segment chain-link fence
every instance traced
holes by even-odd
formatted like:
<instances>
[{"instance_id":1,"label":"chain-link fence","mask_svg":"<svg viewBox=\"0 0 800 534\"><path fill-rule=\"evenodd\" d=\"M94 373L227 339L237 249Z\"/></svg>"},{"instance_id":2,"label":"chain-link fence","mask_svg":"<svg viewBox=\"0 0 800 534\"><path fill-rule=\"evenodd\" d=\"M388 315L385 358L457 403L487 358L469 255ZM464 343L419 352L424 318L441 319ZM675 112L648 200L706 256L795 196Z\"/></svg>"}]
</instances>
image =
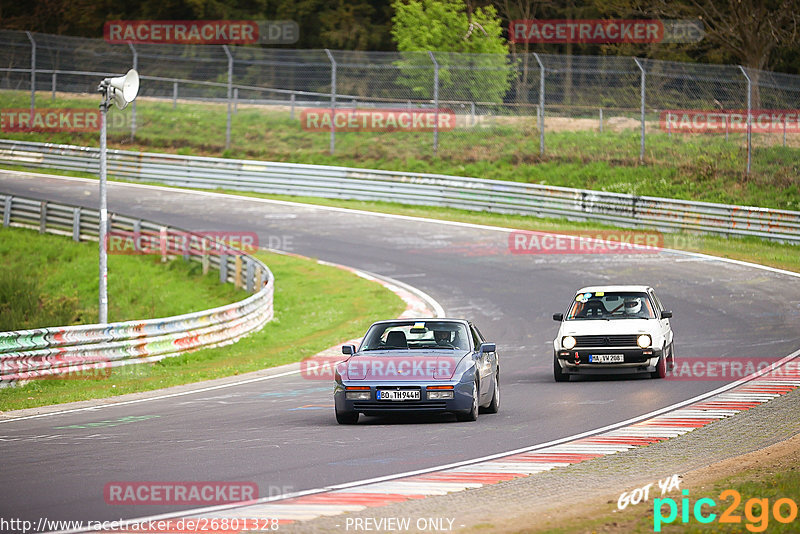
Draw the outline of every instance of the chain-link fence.
<instances>
[{"instance_id":1,"label":"chain-link fence","mask_svg":"<svg viewBox=\"0 0 800 534\"><path fill-rule=\"evenodd\" d=\"M279 49L210 45L111 45L102 40L0 30L0 89L30 92L30 107L47 105L47 95L54 103L64 93L94 93L100 79L137 67L142 81L140 96L125 125L132 140L148 134L144 107L163 117L187 103L217 106L214 124L177 120L155 145L203 133L216 139L203 145L248 150L249 143L259 143L258 130L282 131L284 135L268 155L288 159L300 153L345 157L368 153L373 161L391 157L408 160L436 158L454 162L536 162L558 157L581 161L597 158L615 162L675 162L688 145L720 145L734 155L728 165L745 175L755 170L773 172L777 161L792 160L782 173L790 173L800 162L800 122L800 77L732 66L672 62L616 56L571 56L544 54L493 55L419 52L409 53Z\"/></svg>"}]
</instances>

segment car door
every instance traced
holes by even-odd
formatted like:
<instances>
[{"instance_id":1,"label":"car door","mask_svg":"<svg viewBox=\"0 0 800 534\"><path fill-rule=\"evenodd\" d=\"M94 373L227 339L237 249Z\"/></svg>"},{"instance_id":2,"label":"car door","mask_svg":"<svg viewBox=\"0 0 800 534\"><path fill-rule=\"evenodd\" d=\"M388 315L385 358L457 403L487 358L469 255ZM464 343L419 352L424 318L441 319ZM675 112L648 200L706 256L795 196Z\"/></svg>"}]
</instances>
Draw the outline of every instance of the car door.
<instances>
[{"instance_id":1,"label":"car door","mask_svg":"<svg viewBox=\"0 0 800 534\"><path fill-rule=\"evenodd\" d=\"M672 335L670 323L670 319L661 319L661 313L665 308L653 290L652 289L648 292L656 307L656 315L659 325L660 333L665 340L665 345L668 346L672 343Z\"/></svg>"},{"instance_id":2,"label":"car door","mask_svg":"<svg viewBox=\"0 0 800 534\"><path fill-rule=\"evenodd\" d=\"M469 326L475 349L478 354L477 366L479 374L480 386L480 402L482 403L487 400L487 396L493 391L492 375L494 371L495 353L480 353L480 347L484 340L481 334L474 325L470 324Z\"/></svg>"}]
</instances>

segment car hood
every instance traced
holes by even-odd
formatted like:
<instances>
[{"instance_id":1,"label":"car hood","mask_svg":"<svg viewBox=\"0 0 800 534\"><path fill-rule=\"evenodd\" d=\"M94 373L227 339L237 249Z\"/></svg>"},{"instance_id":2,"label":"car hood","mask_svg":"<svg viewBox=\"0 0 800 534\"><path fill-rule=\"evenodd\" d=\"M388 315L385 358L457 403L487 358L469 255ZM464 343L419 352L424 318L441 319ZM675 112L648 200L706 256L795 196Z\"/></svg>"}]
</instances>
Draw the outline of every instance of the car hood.
<instances>
[{"instance_id":1,"label":"car hood","mask_svg":"<svg viewBox=\"0 0 800 534\"><path fill-rule=\"evenodd\" d=\"M560 332L560 336L573 335L617 335L647 333L651 334L657 330L658 322L653 319L613 319L609 320L601 319L585 319L583 320L567 321L561 324Z\"/></svg>"},{"instance_id":2,"label":"car hood","mask_svg":"<svg viewBox=\"0 0 800 534\"><path fill-rule=\"evenodd\" d=\"M409 381L430 379L443 380L448 380L452 378L459 363L470 352L462 350L435 350L431 351L415 350L392 350L356 354L342 364L341 374L351 380L390 381Z\"/></svg>"}]
</instances>

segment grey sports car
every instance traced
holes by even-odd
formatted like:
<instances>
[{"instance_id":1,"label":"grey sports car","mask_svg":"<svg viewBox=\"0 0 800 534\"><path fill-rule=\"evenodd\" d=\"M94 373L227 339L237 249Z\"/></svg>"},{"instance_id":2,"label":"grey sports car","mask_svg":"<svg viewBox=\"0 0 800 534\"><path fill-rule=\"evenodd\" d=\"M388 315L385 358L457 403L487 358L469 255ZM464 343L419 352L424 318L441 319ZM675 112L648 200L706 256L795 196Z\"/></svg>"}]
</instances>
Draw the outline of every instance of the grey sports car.
<instances>
[{"instance_id":1,"label":"grey sports car","mask_svg":"<svg viewBox=\"0 0 800 534\"><path fill-rule=\"evenodd\" d=\"M349 357L336 367L334 395L336 418L340 424L356 424L360 414L371 415L405 412L431 413L440 412L452 412L459 421L476 421L479 412L496 413L499 408L499 360L495 344L486 342L478 329L466 319L425 319L395 320L375 322L369 329L357 351L354 345L343 345L342 352Z\"/></svg>"}]
</instances>

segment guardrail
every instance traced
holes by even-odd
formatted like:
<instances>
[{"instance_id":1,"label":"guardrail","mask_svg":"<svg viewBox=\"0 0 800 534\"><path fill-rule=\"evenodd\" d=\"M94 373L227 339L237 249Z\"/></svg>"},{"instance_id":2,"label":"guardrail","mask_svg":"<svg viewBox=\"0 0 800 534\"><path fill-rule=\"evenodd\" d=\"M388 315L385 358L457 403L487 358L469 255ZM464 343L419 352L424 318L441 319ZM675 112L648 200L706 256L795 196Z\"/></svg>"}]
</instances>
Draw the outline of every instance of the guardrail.
<instances>
[{"instance_id":1,"label":"guardrail","mask_svg":"<svg viewBox=\"0 0 800 534\"><path fill-rule=\"evenodd\" d=\"M190 236L183 258L201 262L205 274L211 267L220 271L220 283L232 283L254 294L244 300L217 308L170 317L147 320L36 329L0 333L0 388L22 381L51 377L62 378L72 375L85 376L101 376L122 365L151 362L202 348L208 348L232 343L244 336L260 329L273 318L274 277L268 267L257 259L215 242L210 237L184 232ZM4 227L13 226L36 228L41 232L70 236L76 241L98 239L99 213L95 210L20 197L0 194L0 209ZM183 230L116 214L109 214L109 232L161 235Z\"/></svg>"},{"instance_id":2,"label":"guardrail","mask_svg":"<svg viewBox=\"0 0 800 534\"><path fill-rule=\"evenodd\" d=\"M591 220L629 227L653 228L664 231L690 231L739 236L754 236L772 240L800 243L800 212L633 195L532 184L441 175L284 163L111 150L108 154L108 174L124 179L157 182L176 186L211 189L220 188L276 194L394 202L547 217L563 217L573 220ZM0 158L9 164L31 167L99 173L99 150L95 148L6 140L0 140Z\"/></svg>"}]
</instances>

